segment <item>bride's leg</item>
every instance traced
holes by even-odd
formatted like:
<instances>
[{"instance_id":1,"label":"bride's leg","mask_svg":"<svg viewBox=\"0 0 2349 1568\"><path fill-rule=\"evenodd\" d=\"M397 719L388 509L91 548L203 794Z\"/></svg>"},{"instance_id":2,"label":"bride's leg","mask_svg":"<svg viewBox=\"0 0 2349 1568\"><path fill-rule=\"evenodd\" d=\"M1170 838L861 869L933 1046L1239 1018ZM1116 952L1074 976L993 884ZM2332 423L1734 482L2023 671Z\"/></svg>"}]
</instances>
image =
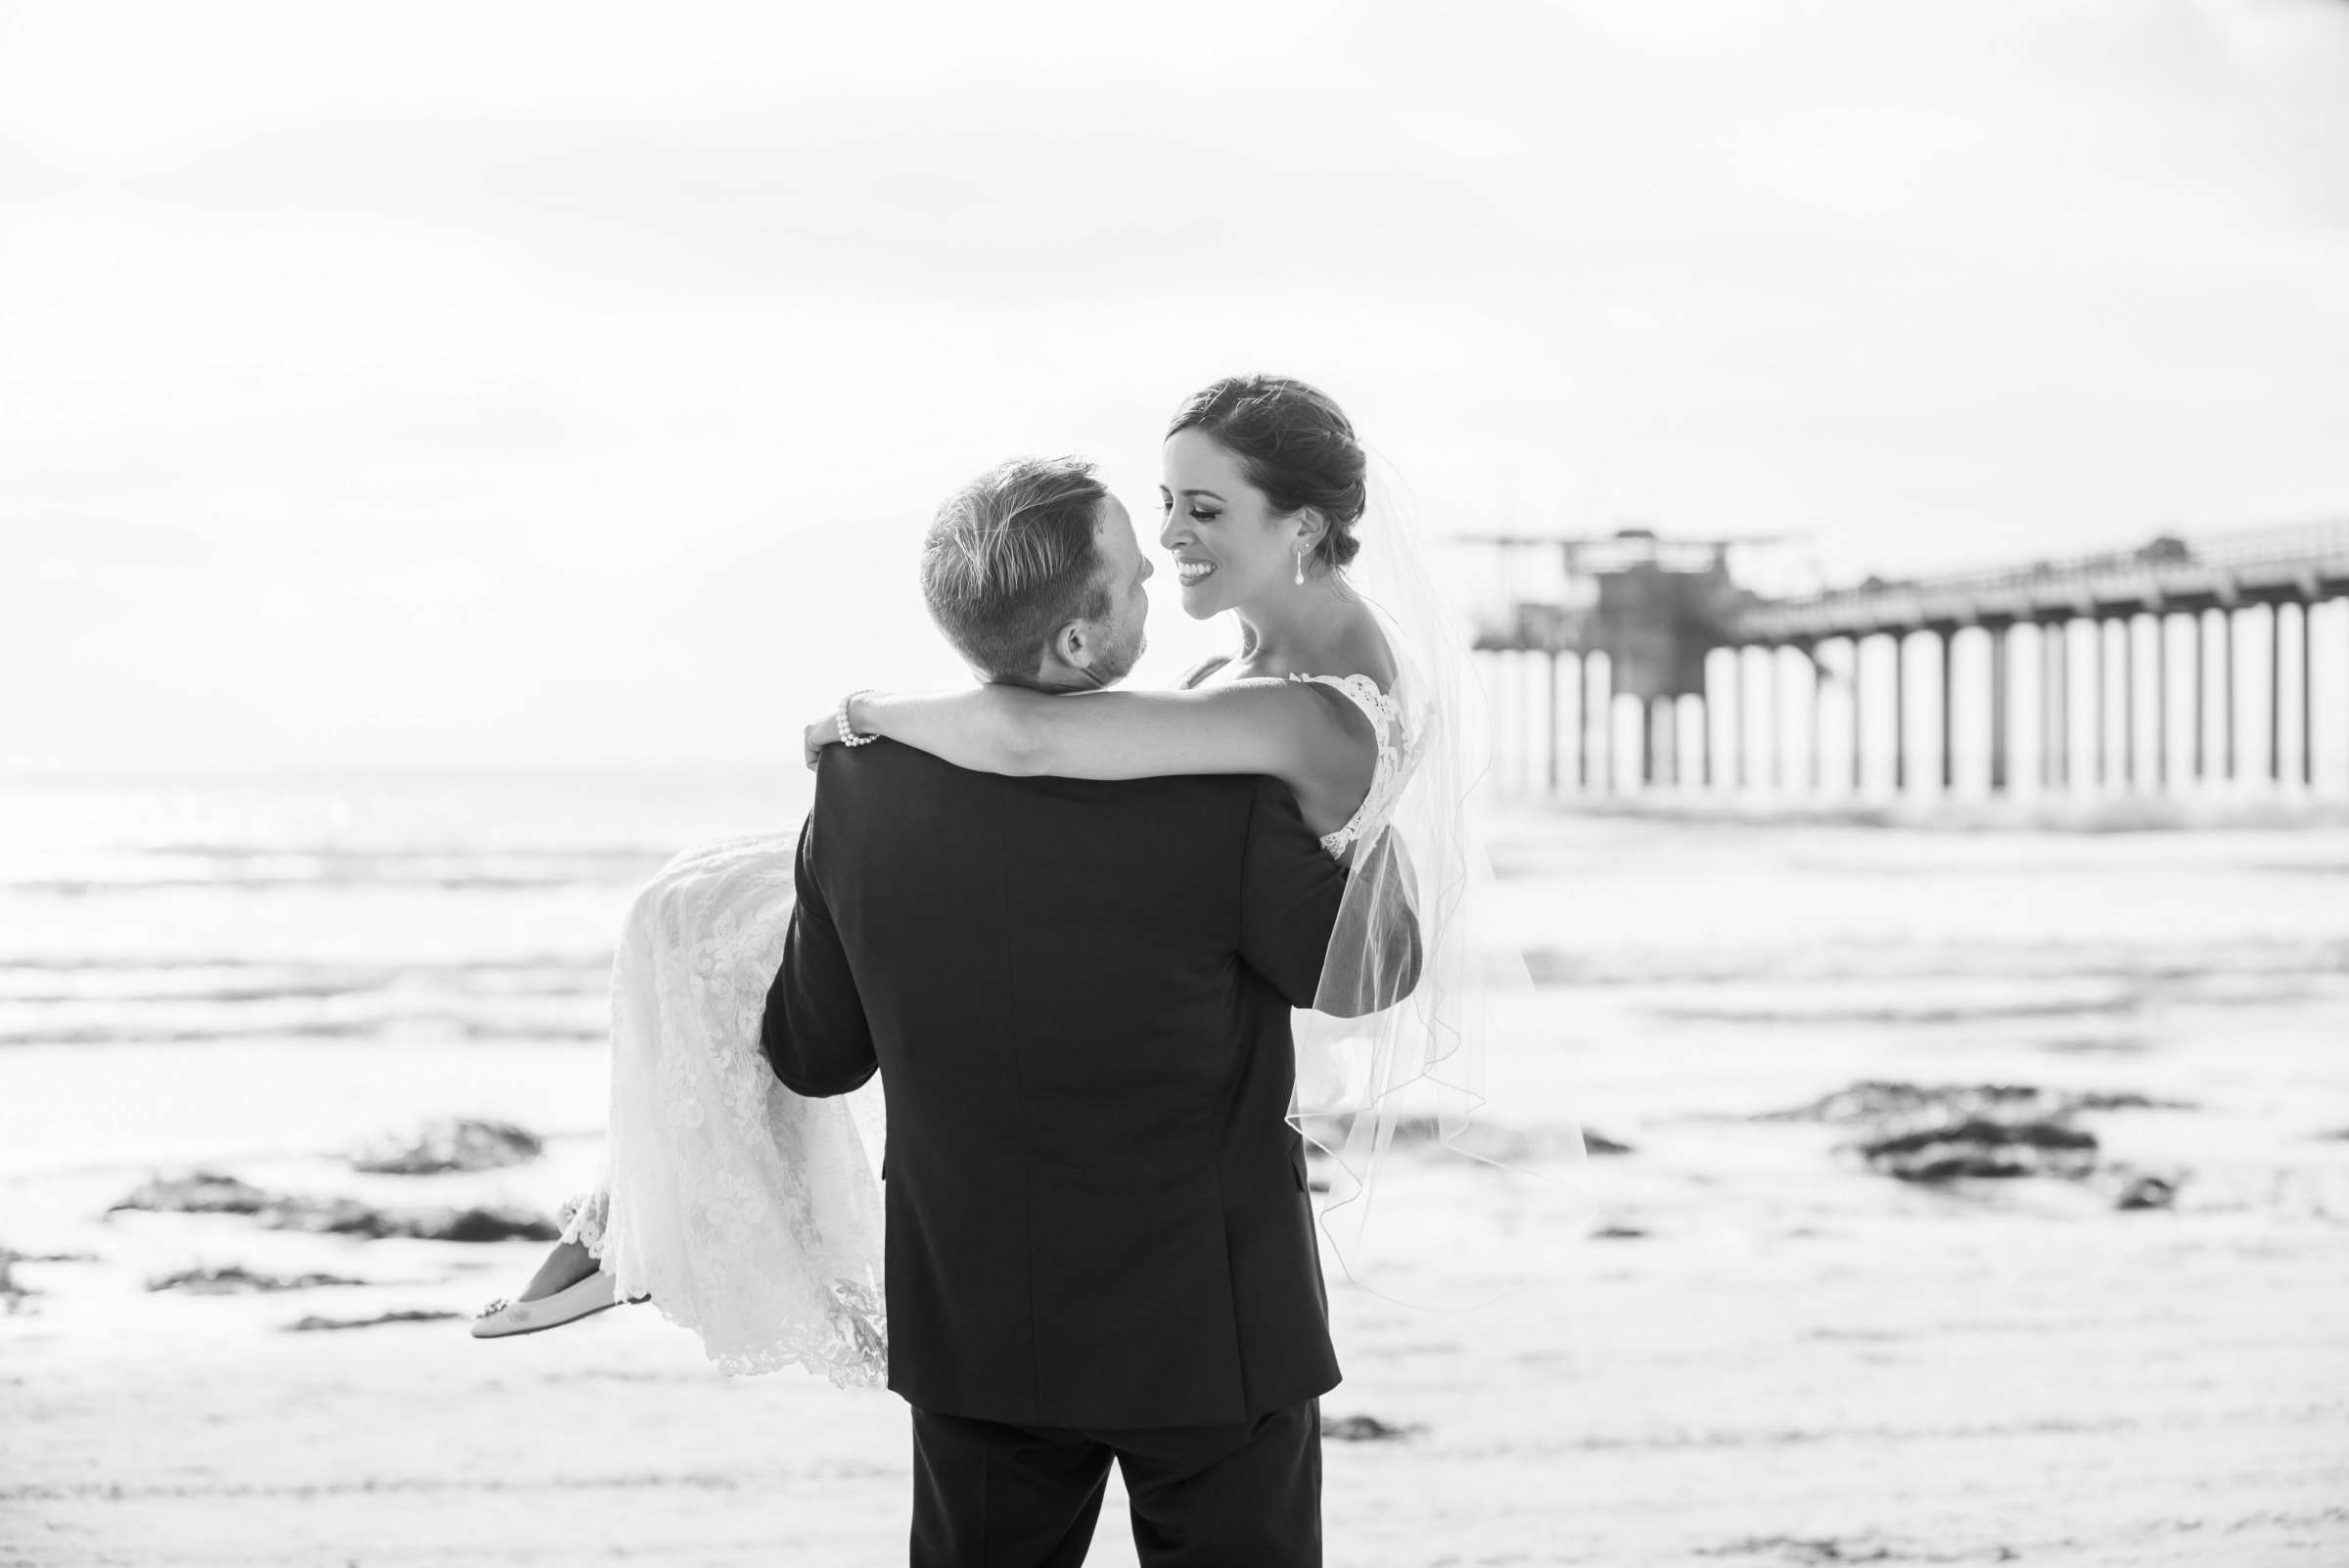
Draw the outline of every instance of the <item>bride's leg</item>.
<instances>
[{"instance_id":1,"label":"bride's leg","mask_svg":"<svg viewBox=\"0 0 2349 1568\"><path fill-rule=\"evenodd\" d=\"M518 1298L524 1302L540 1300L586 1278L597 1271L599 1266L596 1257L577 1241L568 1240L557 1243Z\"/></svg>"},{"instance_id":2,"label":"bride's leg","mask_svg":"<svg viewBox=\"0 0 2349 1568\"><path fill-rule=\"evenodd\" d=\"M492 1338L552 1328L620 1304L614 1279L602 1270L596 1248L600 1246L608 1195L602 1188L565 1205L563 1235L517 1299L493 1301L476 1314L471 1333L477 1338Z\"/></svg>"}]
</instances>

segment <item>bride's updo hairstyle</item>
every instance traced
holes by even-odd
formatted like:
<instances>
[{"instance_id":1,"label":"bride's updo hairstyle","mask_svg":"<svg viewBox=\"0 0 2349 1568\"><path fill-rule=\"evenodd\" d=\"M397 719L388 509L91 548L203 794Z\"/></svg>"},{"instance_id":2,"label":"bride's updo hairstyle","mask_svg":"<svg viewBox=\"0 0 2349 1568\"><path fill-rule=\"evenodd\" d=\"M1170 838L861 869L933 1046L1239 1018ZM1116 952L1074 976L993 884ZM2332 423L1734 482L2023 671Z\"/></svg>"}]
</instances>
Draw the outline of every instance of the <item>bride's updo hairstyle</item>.
<instances>
[{"instance_id":1,"label":"bride's updo hairstyle","mask_svg":"<svg viewBox=\"0 0 2349 1568\"><path fill-rule=\"evenodd\" d=\"M1318 567L1336 571L1352 562L1360 546L1353 531L1366 508L1366 458L1347 416L1327 394L1299 380L1264 374L1221 379L1189 397L1174 414L1166 437L1197 428L1239 460L1249 483L1264 493L1274 512L1285 514L1310 506L1319 511L1328 526L1310 557Z\"/></svg>"}]
</instances>

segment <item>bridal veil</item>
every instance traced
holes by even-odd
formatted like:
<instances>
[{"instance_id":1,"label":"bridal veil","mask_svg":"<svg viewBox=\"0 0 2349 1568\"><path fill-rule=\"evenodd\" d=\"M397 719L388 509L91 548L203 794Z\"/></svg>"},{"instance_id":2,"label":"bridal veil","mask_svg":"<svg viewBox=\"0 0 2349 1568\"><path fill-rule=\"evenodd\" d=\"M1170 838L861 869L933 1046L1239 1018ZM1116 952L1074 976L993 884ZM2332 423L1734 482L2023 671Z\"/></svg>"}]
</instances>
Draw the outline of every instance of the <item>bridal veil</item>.
<instances>
[{"instance_id":1,"label":"bridal veil","mask_svg":"<svg viewBox=\"0 0 2349 1568\"><path fill-rule=\"evenodd\" d=\"M1320 1222L1342 1269L1357 1283L1411 1305L1463 1306L1556 1276L1564 1238L1537 1231L1497 1274L1490 1264L1472 1280L1444 1267L1445 1234L1423 1204L1406 1214L1380 1198L1403 1168L1479 1170L1485 1178L1446 1188L1478 1204L1498 1202L1498 1189L1517 1182L1544 1205L1574 1197L1585 1150L1569 1105L1543 1105L1537 1126L1502 1134L1479 1122L1493 1066L1566 1048L1544 1029L1520 946L1497 925L1494 876L1481 830L1478 792L1487 772L1488 735L1482 695L1469 664L1468 627L1449 603L1404 489L1389 465L1374 460L1369 506L1358 529L1364 545L1346 581L1376 613L1398 667L1393 696L1400 713L1402 789L1383 824L1349 848L1349 881L1313 1011L1294 1015L1298 1074L1290 1120L1327 1157L1329 1191ZM1403 998L1382 1006L1409 982L1398 969L1415 949L1420 974ZM1417 944L1397 926L1415 919Z\"/></svg>"}]
</instances>

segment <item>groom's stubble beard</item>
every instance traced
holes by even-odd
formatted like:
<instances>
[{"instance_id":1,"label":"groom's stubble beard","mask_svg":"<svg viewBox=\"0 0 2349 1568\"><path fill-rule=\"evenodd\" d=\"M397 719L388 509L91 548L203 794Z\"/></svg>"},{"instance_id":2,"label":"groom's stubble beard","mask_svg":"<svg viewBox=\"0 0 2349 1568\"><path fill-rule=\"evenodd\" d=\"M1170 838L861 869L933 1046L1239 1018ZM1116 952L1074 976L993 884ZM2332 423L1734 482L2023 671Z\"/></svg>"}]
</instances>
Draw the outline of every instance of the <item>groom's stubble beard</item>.
<instances>
[{"instance_id":1,"label":"groom's stubble beard","mask_svg":"<svg viewBox=\"0 0 2349 1568\"><path fill-rule=\"evenodd\" d=\"M1089 689L1106 689L1126 680L1147 650L1147 602L1133 624L1131 642L1121 647L1103 640L1101 656L1077 671L1085 681ZM1114 629L1110 624L1095 623L1104 632Z\"/></svg>"},{"instance_id":2,"label":"groom's stubble beard","mask_svg":"<svg viewBox=\"0 0 2349 1568\"><path fill-rule=\"evenodd\" d=\"M1129 650L1124 650L1116 659L1104 661L1095 666L1082 669L1079 671L1094 689L1107 689L1120 683L1128 677L1146 650L1146 635L1140 635Z\"/></svg>"},{"instance_id":3,"label":"groom's stubble beard","mask_svg":"<svg viewBox=\"0 0 2349 1568\"><path fill-rule=\"evenodd\" d=\"M1136 625L1130 646L1121 651L1121 656L1096 683L1104 688L1123 682L1132 671L1147 650L1146 623Z\"/></svg>"},{"instance_id":4,"label":"groom's stubble beard","mask_svg":"<svg viewBox=\"0 0 2349 1568\"><path fill-rule=\"evenodd\" d=\"M1082 667L1048 655L1045 669L1036 675L981 675L989 683L1008 684L1047 693L1109 689L1125 680L1147 649L1146 630L1137 630L1131 647L1112 650L1105 646L1101 656ZM1057 678L1048 672L1053 664L1066 674Z\"/></svg>"},{"instance_id":5,"label":"groom's stubble beard","mask_svg":"<svg viewBox=\"0 0 2349 1568\"><path fill-rule=\"evenodd\" d=\"M1122 669L1117 672L1116 680L1122 681L1128 677L1147 652L1147 632L1137 628L1135 638Z\"/></svg>"}]
</instances>

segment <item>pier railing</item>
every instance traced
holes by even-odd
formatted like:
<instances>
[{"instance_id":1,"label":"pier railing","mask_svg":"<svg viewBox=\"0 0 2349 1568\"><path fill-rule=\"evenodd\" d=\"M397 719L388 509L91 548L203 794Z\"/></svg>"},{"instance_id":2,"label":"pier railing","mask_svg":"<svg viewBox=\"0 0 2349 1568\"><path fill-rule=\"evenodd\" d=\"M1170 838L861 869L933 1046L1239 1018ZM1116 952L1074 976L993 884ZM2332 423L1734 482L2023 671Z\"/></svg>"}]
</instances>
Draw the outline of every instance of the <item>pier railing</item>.
<instances>
[{"instance_id":1,"label":"pier railing","mask_svg":"<svg viewBox=\"0 0 2349 1568\"><path fill-rule=\"evenodd\" d=\"M2109 618L2134 613L2180 612L2321 598L2349 591L2349 519L2281 527L2191 539L2162 537L2137 549L1898 581L1875 581L1800 598L1750 601L1730 620L1728 642L1761 645L1962 626Z\"/></svg>"}]
</instances>

